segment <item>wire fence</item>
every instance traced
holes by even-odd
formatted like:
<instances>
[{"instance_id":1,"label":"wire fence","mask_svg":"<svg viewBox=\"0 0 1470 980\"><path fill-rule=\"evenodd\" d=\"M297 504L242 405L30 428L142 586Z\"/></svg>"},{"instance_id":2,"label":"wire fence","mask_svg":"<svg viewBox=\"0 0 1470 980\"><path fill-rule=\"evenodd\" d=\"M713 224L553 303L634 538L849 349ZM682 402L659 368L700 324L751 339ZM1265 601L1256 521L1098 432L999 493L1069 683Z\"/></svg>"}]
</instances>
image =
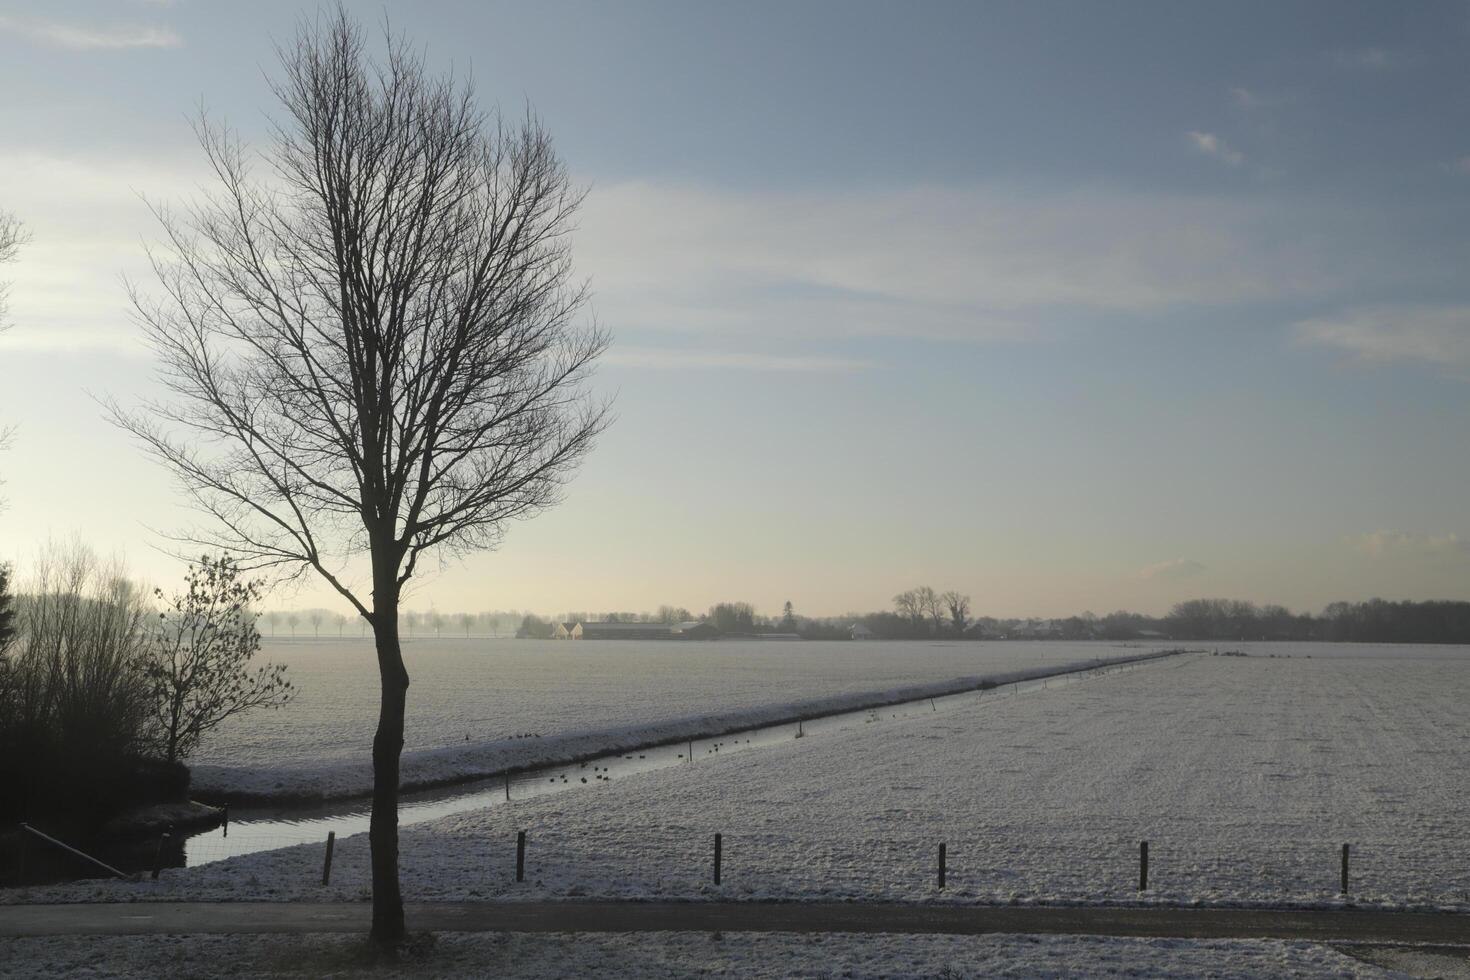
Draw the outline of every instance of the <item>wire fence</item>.
<instances>
[{"instance_id":1,"label":"wire fence","mask_svg":"<svg viewBox=\"0 0 1470 980\"><path fill-rule=\"evenodd\" d=\"M486 837L453 834L405 839L400 861L411 890L435 897L585 896L678 898L725 897L915 901L938 900L982 903L1149 902L1220 904L1367 904L1452 908L1470 907L1470 861L1449 843L1426 845L1379 839L1365 841L1232 839L1199 841L1107 835L1033 841L1023 834L987 836L957 833L942 840L825 837L814 828L799 832L754 829L712 830L705 824L690 823L592 834L549 826ZM372 883L367 835L301 841L289 834L253 835L242 829L240 836L195 838L187 842L189 865L214 865L201 871L207 882L247 880L290 893L310 893L323 886L360 897ZM247 846L253 852L273 843L281 849L236 860Z\"/></svg>"}]
</instances>

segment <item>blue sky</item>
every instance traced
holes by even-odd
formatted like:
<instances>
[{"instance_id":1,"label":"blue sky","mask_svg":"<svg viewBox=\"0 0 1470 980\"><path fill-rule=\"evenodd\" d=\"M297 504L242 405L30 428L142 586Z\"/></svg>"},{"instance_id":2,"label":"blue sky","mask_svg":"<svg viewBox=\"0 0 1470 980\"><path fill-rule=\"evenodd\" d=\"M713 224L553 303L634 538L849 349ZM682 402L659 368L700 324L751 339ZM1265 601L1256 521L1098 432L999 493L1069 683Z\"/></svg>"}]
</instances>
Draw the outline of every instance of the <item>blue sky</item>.
<instances>
[{"instance_id":1,"label":"blue sky","mask_svg":"<svg viewBox=\"0 0 1470 980\"><path fill-rule=\"evenodd\" d=\"M472 74L485 101L515 113L532 104L589 194L575 253L616 342L596 383L617 396L618 420L560 508L512 531L500 551L437 570L412 601L441 608L631 609L738 598L820 614L883 606L896 591L922 583L971 593L978 613L1034 616L1125 607L1157 612L1190 595L1226 595L1311 609L1337 598L1470 598L1470 479L1470 4L706 3L349 3L368 22L386 15L441 67ZM187 522L167 479L103 421L88 393L146 394L150 369L119 276L143 276L141 242L155 233L141 198L178 201L206 180L187 118L201 103L263 145L277 40L317 8L285 3L128 2L0 3L0 206L25 218L35 239L11 269L13 328L0 338L0 417L20 428L5 457L4 556L23 566L44 539L80 536L160 582L178 574L148 530ZM312 586L284 603L316 602Z\"/></svg>"}]
</instances>

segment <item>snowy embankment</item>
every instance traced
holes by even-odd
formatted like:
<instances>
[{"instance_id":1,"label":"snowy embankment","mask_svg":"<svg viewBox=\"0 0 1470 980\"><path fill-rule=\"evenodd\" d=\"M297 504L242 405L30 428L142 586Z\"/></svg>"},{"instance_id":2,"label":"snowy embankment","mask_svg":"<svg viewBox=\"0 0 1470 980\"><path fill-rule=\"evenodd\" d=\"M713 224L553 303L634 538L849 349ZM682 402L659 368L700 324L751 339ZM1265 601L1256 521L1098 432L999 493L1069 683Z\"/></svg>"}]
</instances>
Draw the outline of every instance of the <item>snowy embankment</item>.
<instances>
[{"instance_id":1,"label":"snowy embankment","mask_svg":"<svg viewBox=\"0 0 1470 980\"><path fill-rule=\"evenodd\" d=\"M1091 644L833 644L762 643L666 644L502 644L497 656L474 654L423 644L416 650L426 691L410 688L410 742L401 759L404 789L424 788L643 747L1068 672L1150 656L1151 652ZM317 652L295 656L291 671L306 675L304 700L279 713L260 713L224 732L193 767L194 794L213 802L343 798L366 795L372 788L371 730L376 718L376 675L338 657L327 671L312 660L330 654ZM297 740L288 746L269 727L282 721ZM483 739L487 718L509 734ZM346 700L330 698L335 685L351 692Z\"/></svg>"},{"instance_id":2,"label":"snowy embankment","mask_svg":"<svg viewBox=\"0 0 1470 980\"><path fill-rule=\"evenodd\" d=\"M1362 906L1468 908L1470 868L1461 843L1470 818L1470 735L1462 708L1470 696L1470 650L1453 659L1281 659L1190 656L1017 697L981 696L937 711L780 744L444 818L402 829L401 854L405 895L414 901L586 897L637 898L835 899L975 903L1132 903L1337 905L1340 844L1352 843L1351 898ZM338 839L330 887L320 886L322 846L290 847L164 874L161 882L97 883L8 894L8 901L168 899L363 899L370 883L366 835ZM1137 893L1138 841L1151 842L1150 891ZM527 881L514 882L516 831L528 831ZM723 884L710 881L713 833L723 834ZM934 858L940 841L948 846L947 888L937 889Z\"/></svg>"},{"instance_id":3,"label":"snowy embankment","mask_svg":"<svg viewBox=\"0 0 1470 980\"><path fill-rule=\"evenodd\" d=\"M1206 941L1055 936L951 936L728 934L719 939L706 934L446 934L403 955L396 967L374 962L364 953L362 937L339 935L288 936L76 937L0 940L0 978L79 976L95 980L246 976L260 980L303 976L362 977L411 977L415 980L480 977L550 978L607 976L676 980L704 976L757 978L838 977L854 980L914 978L1049 977L1255 978L1288 976L1305 980L1385 980L1407 976L1358 961L1340 952L1317 944L1252 940Z\"/></svg>"}]
</instances>

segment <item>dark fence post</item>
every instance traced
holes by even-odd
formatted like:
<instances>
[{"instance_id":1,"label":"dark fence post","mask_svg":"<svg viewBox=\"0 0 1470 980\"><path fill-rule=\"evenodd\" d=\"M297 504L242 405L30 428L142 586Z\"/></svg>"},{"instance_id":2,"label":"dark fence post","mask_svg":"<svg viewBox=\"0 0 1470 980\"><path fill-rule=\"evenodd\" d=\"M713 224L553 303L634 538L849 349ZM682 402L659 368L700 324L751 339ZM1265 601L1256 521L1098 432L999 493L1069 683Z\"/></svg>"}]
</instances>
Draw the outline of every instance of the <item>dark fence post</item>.
<instances>
[{"instance_id":1,"label":"dark fence post","mask_svg":"<svg viewBox=\"0 0 1470 980\"><path fill-rule=\"evenodd\" d=\"M946 880L946 844L942 841L939 845L938 856L938 887L941 891L945 888Z\"/></svg>"},{"instance_id":2,"label":"dark fence post","mask_svg":"<svg viewBox=\"0 0 1470 980\"><path fill-rule=\"evenodd\" d=\"M159 879L162 865L163 851L165 843L170 837L169 833L165 832L160 834L156 846L151 877L155 881Z\"/></svg>"},{"instance_id":3,"label":"dark fence post","mask_svg":"<svg viewBox=\"0 0 1470 980\"><path fill-rule=\"evenodd\" d=\"M688 762L692 763L694 757L692 749L693 744L691 738L688 743Z\"/></svg>"},{"instance_id":4,"label":"dark fence post","mask_svg":"<svg viewBox=\"0 0 1470 980\"><path fill-rule=\"evenodd\" d=\"M227 838L229 825L229 807L226 803L222 808L222 816L223 834L222 836Z\"/></svg>"},{"instance_id":5,"label":"dark fence post","mask_svg":"<svg viewBox=\"0 0 1470 980\"><path fill-rule=\"evenodd\" d=\"M1140 841L1140 870L1138 891L1142 892L1148 890L1149 845L1147 841Z\"/></svg>"},{"instance_id":6,"label":"dark fence post","mask_svg":"<svg viewBox=\"0 0 1470 980\"><path fill-rule=\"evenodd\" d=\"M322 885L325 886L329 884L335 840L335 831L329 831L327 838L322 877Z\"/></svg>"},{"instance_id":7,"label":"dark fence post","mask_svg":"<svg viewBox=\"0 0 1470 980\"><path fill-rule=\"evenodd\" d=\"M504 775L504 787L505 799L508 803L511 799L510 792L510 775L508 771Z\"/></svg>"},{"instance_id":8,"label":"dark fence post","mask_svg":"<svg viewBox=\"0 0 1470 980\"><path fill-rule=\"evenodd\" d=\"M1343 843L1341 851L1341 893L1346 897L1349 892L1349 843Z\"/></svg>"},{"instance_id":9,"label":"dark fence post","mask_svg":"<svg viewBox=\"0 0 1470 980\"><path fill-rule=\"evenodd\" d=\"M719 832L714 834L714 851L713 878L714 884L719 885L721 882L722 858L722 836Z\"/></svg>"},{"instance_id":10,"label":"dark fence post","mask_svg":"<svg viewBox=\"0 0 1470 980\"><path fill-rule=\"evenodd\" d=\"M517 832L516 871L516 882L524 882L525 853L526 845L526 832L523 830Z\"/></svg>"}]
</instances>

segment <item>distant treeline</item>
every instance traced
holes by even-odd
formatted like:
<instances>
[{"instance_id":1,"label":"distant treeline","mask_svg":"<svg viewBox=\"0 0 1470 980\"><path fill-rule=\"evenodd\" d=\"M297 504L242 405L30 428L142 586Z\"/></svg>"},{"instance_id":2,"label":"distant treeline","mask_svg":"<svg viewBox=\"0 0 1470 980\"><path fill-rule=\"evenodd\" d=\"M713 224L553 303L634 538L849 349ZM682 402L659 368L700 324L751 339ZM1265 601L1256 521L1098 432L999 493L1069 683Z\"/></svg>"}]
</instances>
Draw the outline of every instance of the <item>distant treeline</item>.
<instances>
[{"instance_id":1,"label":"distant treeline","mask_svg":"<svg viewBox=\"0 0 1470 980\"><path fill-rule=\"evenodd\" d=\"M1294 613L1282 606L1224 599L1197 599L1179 603L1162 618L1120 610L1103 616L1087 613L1058 619L970 617L968 596L921 587L895 595L894 609L823 617L799 616L788 601L779 616L763 615L749 602L719 602L701 613L665 604L654 611L568 612L553 616L520 611L469 613L405 612L402 617L405 637L469 635L550 638L557 623L615 622L676 624L697 621L708 622L725 635L796 634L810 640L849 640L857 626L878 639L1028 639L1125 641L1159 639L1199 641L1268 640L1470 644L1470 601L1394 601L1336 602L1318 614ZM337 636L348 630L362 633L360 620L325 610L264 613L260 622L267 635Z\"/></svg>"}]
</instances>

